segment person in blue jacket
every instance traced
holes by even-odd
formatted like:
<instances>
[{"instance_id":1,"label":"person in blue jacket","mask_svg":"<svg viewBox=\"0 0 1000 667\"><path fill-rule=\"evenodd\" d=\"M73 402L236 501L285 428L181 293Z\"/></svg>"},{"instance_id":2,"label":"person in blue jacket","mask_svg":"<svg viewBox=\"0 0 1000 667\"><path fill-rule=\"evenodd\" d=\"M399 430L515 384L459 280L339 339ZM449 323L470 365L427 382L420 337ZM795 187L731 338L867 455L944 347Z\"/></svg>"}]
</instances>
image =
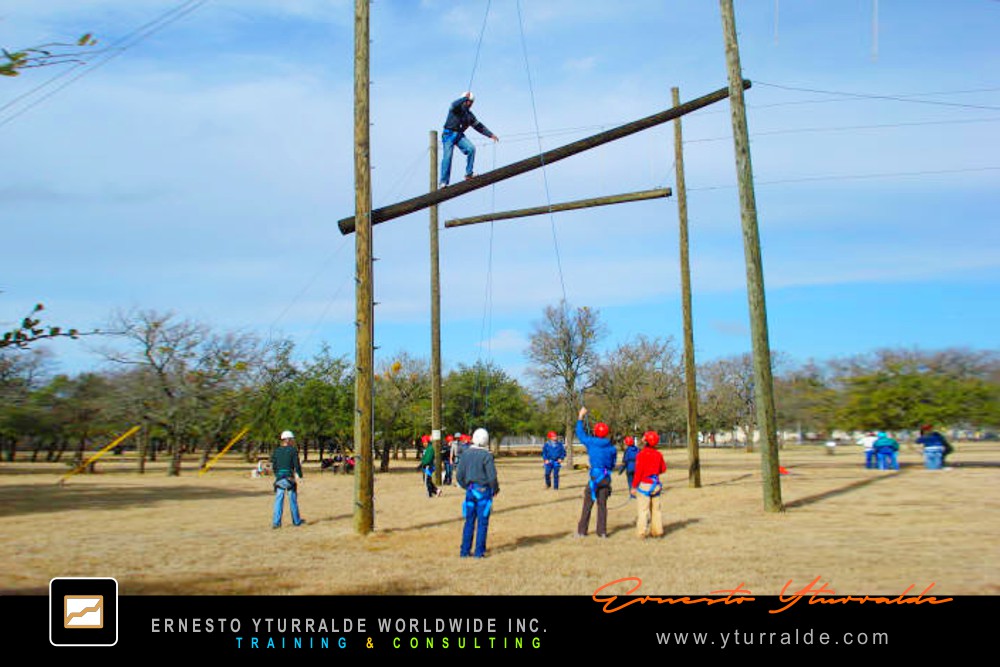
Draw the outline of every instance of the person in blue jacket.
<instances>
[{"instance_id":1,"label":"person in blue jacket","mask_svg":"<svg viewBox=\"0 0 1000 667\"><path fill-rule=\"evenodd\" d=\"M926 469L943 469L946 455L951 452L952 448L950 444L939 432L933 430L933 426L925 424L920 427L921 434L915 441L923 447Z\"/></svg>"},{"instance_id":2,"label":"person in blue jacket","mask_svg":"<svg viewBox=\"0 0 1000 667\"><path fill-rule=\"evenodd\" d=\"M584 489L583 506L576 533L576 537L585 537L588 531L591 512L595 501L598 507L597 514L596 530L599 538L607 538L607 502L611 492L611 472L615 467L617 456L617 449L608 437L609 431L608 425L602 422L595 424L593 436L587 434L582 421L587 412L586 407L582 407L579 412L576 428L576 436L586 448L590 464L588 485Z\"/></svg>"},{"instance_id":3,"label":"person in blue jacket","mask_svg":"<svg viewBox=\"0 0 1000 667\"><path fill-rule=\"evenodd\" d=\"M550 488L559 489L559 474L562 463L566 456L566 450L564 444L559 440L556 431L549 431L547 435L547 441L543 444L542 453L544 470L545 488Z\"/></svg>"},{"instance_id":4,"label":"person in blue jacket","mask_svg":"<svg viewBox=\"0 0 1000 667\"><path fill-rule=\"evenodd\" d=\"M450 179L453 149L457 146L462 153L467 156L465 179L470 179L474 177L473 169L475 154L475 147L465 136L464 131L470 127L498 143L499 138L480 122L471 111L475 96L470 92L465 92L459 99L454 101L450 106L442 134L442 157L440 181L440 188L448 186Z\"/></svg>"},{"instance_id":5,"label":"person in blue jacket","mask_svg":"<svg viewBox=\"0 0 1000 667\"><path fill-rule=\"evenodd\" d=\"M888 436L886 432L880 431L874 444L876 454L878 470L884 470L888 469L899 470L898 457L899 444L896 440Z\"/></svg>"},{"instance_id":6,"label":"person in blue jacket","mask_svg":"<svg viewBox=\"0 0 1000 667\"><path fill-rule=\"evenodd\" d=\"M633 481L639 449L636 445L632 436L626 436L624 443L626 446L623 456L622 462L619 468L619 475L623 472L627 473L628 485L629 490L633 487Z\"/></svg>"}]
</instances>

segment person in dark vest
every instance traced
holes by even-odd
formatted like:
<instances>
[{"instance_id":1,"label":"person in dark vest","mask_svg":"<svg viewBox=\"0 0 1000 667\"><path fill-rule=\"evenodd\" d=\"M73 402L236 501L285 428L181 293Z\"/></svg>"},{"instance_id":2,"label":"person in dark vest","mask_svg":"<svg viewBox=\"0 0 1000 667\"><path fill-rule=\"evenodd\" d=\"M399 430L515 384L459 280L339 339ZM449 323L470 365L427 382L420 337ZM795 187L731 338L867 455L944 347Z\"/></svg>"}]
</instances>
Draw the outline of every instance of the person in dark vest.
<instances>
[{"instance_id":1,"label":"person in dark vest","mask_svg":"<svg viewBox=\"0 0 1000 667\"><path fill-rule=\"evenodd\" d=\"M636 460L639 453L639 449L636 445L632 436L626 436L624 440L626 448L623 454L622 462L619 468L619 475L623 472L627 474L628 488L632 489L634 485L633 481L636 469Z\"/></svg>"},{"instance_id":2,"label":"person in dark vest","mask_svg":"<svg viewBox=\"0 0 1000 667\"><path fill-rule=\"evenodd\" d=\"M617 457L617 449L608 437L609 431L608 425L602 422L595 424L593 436L587 434L584 428L583 419L587 412L586 407L582 407L579 412L576 428L577 439L586 447L589 461L589 483L584 489L582 510L575 537L585 537L588 531L591 512L595 501L598 509L597 513L596 530L598 538L607 538L607 502L611 492L611 471L614 469Z\"/></svg>"},{"instance_id":3,"label":"person in dark vest","mask_svg":"<svg viewBox=\"0 0 1000 667\"><path fill-rule=\"evenodd\" d=\"M953 449L950 444L943 435L936 431L935 432L930 424L925 424L920 427L921 434L916 440L923 448L926 469L942 469L945 465L945 458Z\"/></svg>"},{"instance_id":4,"label":"person in dark vest","mask_svg":"<svg viewBox=\"0 0 1000 667\"><path fill-rule=\"evenodd\" d=\"M647 431L643 436L644 448L637 454L633 484L630 488L631 495L638 498L636 533L638 537L645 538L648 534L657 537L663 536L663 521L661 511L660 496L662 492L662 482L661 477L666 471L666 465L663 456L656 448L659 442L659 434L655 431Z\"/></svg>"},{"instance_id":5,"label":"person in dark vest","mask_svg":"<svg viewBox=\"0 0 1000 667\"><path fill-rule=\"evenodd\" d=\"M486 429L478 428L473 433L470 445L460 458L455 474L458 485L467 491L462 510L465 520L460 551L461 558L473 555L477 558L485 557L489 522L494 498L500 491L493 455L488 451L489 435ZM475 533L475 549L473 553L473 537Z\"/></svg>"},{"instance_id":6,"label":"person in dark vest","mask_svg":"<svg viewBox=\"0 0 1000 667\"><path fill-rule=\"evenodd\" d=\"M442 495L442 490L435 485L433 479L433 475L435 470L434 461L435 450L429 436L425 435L426 440L423 455L420 464L424 477L427 493L429 498L437 497Z\"/></svg>"},{"instance_id":7,"label":"person in dark vest","mask_svg":"<svg viewBox=\"0 0 1000 667\"><path fill-rule=\"evenodd\" d=\"M450 106L442 134L442 158L440 180L440 187L447 187L450 181L452 154L456 145L467 158L465 173L466 180L472 179L475 175L473 171L475 154L475 147L465 136L464 131L470 127L498 143L499 138L480 122L471 111L475 96L470 92L464 92L461 97L453 102Z\"/></svg>"},{"instance_id":8,"label":"person in dark vest","mask_svg":"<svg viewBox=\"0 0 1000 667\"><path fill-rule=\"evenodd\" d=\"M547 441L543 444L542 452L545 487L550 488L559 489L559 475L562 463L566 456L566 450L564 444L559 440L556 431L550 431L547 435Z\"/></svg>"},{"instance_id":9,"label":"person in dark vest","mask_svg":"<svg viewBox=\"0 0 1000 667\"><path fill-rule=\"evenodd\" d=\"M295 443L295 435L290 431L286 430L281 433L281 445L274 450L271 459L272 470L275 478L274 484L275 494L272 521L272 528L276 529L281 528L284 505L284 497L288 496L293 527L302 526L306 521L301 517L297 497L297 485L303 476L302 469Z\"/></svg>"}]
</instances>

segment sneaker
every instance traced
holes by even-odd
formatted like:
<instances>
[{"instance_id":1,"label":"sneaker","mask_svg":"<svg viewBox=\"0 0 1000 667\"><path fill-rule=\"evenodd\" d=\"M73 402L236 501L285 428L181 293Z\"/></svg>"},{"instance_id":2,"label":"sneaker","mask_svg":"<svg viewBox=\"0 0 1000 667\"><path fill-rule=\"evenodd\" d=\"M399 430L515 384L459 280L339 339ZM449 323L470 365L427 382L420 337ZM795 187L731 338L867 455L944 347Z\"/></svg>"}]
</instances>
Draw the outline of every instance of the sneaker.
<instances>
[{"instance_id":1,"label":"sneaker","mask_svg":"<svg viewBox=\"0 0 1000 667\"><path fill-rule=\"evenodd\" d=\"M293 523L293 527L298 527L306 524L308 522L304 519L303 519L298 523Z\"/></svg>"},{"instance_id":2,"label":"sneaker","mask_svg":"<svg viewBox=\"0 0 1000 667\"><path fill-rule=\"evenodd\" d=\"M581 539L586 537L586 535L578 532L572 534L572 538L577 539Z\"/></svg>"},{"instance_id":3,"label":"sneaker","mask_svg":"<svg viewBox=\"0 0 1000 667\"><path fill-rule=\"evenodd\" d=\"M441 497L443 493L443 490L439 488L436 493L437 498L438 497Z\"/></svg>"},{"instance_id":4,"label":"sneaker","mask_svg":"<svg viewBox=\"0 0 1000 667\"><path fill-rule=\"evenodd\" d=\"M475 174L468 174L470 175L466 175L465 178L466 181L471 180L475 178Z\"/></svg>"},{"instance_id":5,"label":"sneaker","mask_svg":"<svg viewBox=\"0 0 1000 667\"><path fill-rule=\"evenodd\" d=\"M607 539L610 537L606 534L598 534L597 537L601 539Z\"/></svg>"},{"instance_id":6,"label":"sneaker","mask_svg":"<svg viewBox=\"0 0 1000 667\"><path fill-rule=\"evenodd\" d=\"M442 182L440 183L439 184L439 189L442 189L448 187L449 184L446 182Z\"/></svg>"},{"instance_id":7,"label":"sneaker","mask_svg":"<svg viewBox=\"0 0 1000 667\"><path fill-rule=\"evenodd\" d=\"M279 525L272 525L272 529L279 529L282 527Z\"/></svg>"}]
</instances>

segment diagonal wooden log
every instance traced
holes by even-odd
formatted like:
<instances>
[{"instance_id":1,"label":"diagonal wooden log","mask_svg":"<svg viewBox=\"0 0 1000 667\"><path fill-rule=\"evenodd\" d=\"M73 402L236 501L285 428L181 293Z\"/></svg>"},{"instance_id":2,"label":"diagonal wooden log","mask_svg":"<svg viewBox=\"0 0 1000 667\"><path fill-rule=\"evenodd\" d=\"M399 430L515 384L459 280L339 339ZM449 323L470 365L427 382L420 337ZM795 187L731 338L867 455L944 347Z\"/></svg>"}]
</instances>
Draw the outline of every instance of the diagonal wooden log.
<instances>
[{"instance_id":1,"label":"diagonal wooden log","mask_svg":"<svg viewBox=\"0 0 1000 667\"><path fill-rule=\"evenodd\" d=\"M492 221L540 215L552 212L558 212L614 204L668 197L672 194L670 188L662 188L572 201L545 206L535 207L454 219L447 221L444 226L450 228Z\"/></svg>"},{"instance_id":2,"label":"diagonal wooden log","mask_svg":"<svg viewBox=\"0 0 1000 667\"><path fill-rule=\"evenodd\" d=\"M519 161L482 174L473 179L465 181L416 197L371 211L371 224L377 224L418 211L493 184L566 158L596 147L656 126L728 98L730 88L722 88L712 93L649 116ZM337 221L342 234L349 234L355 231L355 215ZM748 89L752 86L750 80L742 80L743 89Z\"/></svg>"}]
</instances>

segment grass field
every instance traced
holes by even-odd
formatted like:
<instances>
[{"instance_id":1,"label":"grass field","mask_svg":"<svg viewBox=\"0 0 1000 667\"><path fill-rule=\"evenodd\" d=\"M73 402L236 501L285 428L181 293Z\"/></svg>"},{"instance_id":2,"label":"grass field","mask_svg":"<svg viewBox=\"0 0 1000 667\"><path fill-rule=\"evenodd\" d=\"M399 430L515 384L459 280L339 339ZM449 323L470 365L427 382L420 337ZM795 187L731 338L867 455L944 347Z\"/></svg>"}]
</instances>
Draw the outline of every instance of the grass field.
<instances>
[{"instance_id":1,"label":"grass field","mask_svg":"<svg viewBox=\"0 0 1000 667\"><path fill-rule=\"evenodd\" d=\"M602 584L624 577L642 578L641 595L705 594L742 585L757 595L777 595L790 579L797 588L820 576L838 594L900 594L913 585L912 595L933 584L932 594L1000 594L1000 443L958 443L951 470L926 471L917 451L903 449L900 472L865 471L860 447L841 447L833 457L818 446L792 446L782 450L784 514L764 513L758 455L736 450L702 450L702 489L687 487L685 450L664 450L668 465L663 502L667 534L661 539L639 540L634 534L635 508L627 499L624 476L615 476L607 540L587 539L572 540L586 482L584 470L564 471L560 491L544 490L539 457L501 457L497 462L502 490L494 505L487 560L458 559L463 491L449 486L441 498L427 499L415 460L393 461L394 471L375 478L376 533L362 537L353 531L353 477L320 471L316 462L307 463L299 501L308 525L271 529L272 478L250 478L250 465L235 458L222 460L201 478L192 460L180 477L167 478L161 463L151 465L144 476L110 456L100 462L97 474L78 474L59 486L65 464L0 463L1 594L45 594L53 576L114 576L123 595L277 594L282 595L589 595Z\"/></svg>"}]
</instances>

